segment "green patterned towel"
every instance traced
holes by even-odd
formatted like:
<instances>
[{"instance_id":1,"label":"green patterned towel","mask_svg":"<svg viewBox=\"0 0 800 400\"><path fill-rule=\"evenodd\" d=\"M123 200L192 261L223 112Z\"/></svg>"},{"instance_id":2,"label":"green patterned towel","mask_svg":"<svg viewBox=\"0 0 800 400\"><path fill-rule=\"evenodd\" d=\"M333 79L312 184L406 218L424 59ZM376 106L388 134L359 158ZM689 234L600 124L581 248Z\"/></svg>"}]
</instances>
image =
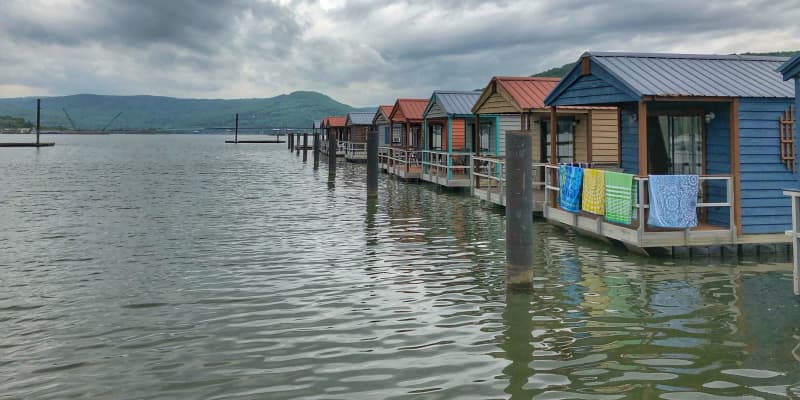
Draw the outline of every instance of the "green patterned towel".
<instances>
[{"instance_id":1,"label":"green patterned towel","mask_svg":"<svg viewBox=\"0 0 800 400\"><path fill-rule=\"evenodd\" d=\"M634 216L634 209L636 190L634 180L634 175L615 172L605 171L605 217L607 221L622 224L630 225Z\"/></svg>"}]
</instances>

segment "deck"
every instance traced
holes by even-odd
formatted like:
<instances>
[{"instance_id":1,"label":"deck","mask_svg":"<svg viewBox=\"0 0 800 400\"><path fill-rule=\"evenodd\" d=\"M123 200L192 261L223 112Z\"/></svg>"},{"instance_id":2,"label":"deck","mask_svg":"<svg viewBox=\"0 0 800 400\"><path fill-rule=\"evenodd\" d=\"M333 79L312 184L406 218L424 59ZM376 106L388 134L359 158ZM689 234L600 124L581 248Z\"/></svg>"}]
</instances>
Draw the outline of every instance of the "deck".
<instances>
[{"instance_id":1,"label":"deck","mask_svg":"<svg viewBox=\"0 0 800 400\"><path fill-rule=\"evenodd\" d=\"M472 187L472 195L483 201L500 206L505 207L506 205L506 196L505 189L502 190L497 187ZM544 201L545 191L540 189L533 189L533 212L537 215L542 215Z\"/></svg>"},{"instance_id":2,"label":"deck","mask_svg":"<svg viewBox=\"0 0 800 400\"><path fill-rule=\"evenodd\" d=\"M421 163L422 167L421 180L446 187L457 188L467 188L471 187L471 180L470 175L472 153L466 152L453 152L429 150L425 150L421 151L422 159Z\"/></svg>"},{"instance_id":3,"label":"deck","mask_svg":"<svg viewBox=\"0 0 800 400\"><path fill-rule=\"evenodd\" d=\"M31 147L39 148L37 147L51 147L55 145L55 142L42 142L38 143L34 142L0 142L0 147L22 148L26 147L30 148Z\"/></svg>"}]
</instances>

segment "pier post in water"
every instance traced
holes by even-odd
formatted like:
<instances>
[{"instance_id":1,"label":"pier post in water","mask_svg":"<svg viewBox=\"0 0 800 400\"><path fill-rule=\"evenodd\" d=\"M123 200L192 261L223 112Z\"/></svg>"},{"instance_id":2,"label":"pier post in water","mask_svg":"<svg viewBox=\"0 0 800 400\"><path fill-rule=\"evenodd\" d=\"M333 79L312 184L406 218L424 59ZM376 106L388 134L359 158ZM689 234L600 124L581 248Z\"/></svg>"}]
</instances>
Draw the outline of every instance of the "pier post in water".
<instances>
[{"instance_id":1,"label":"pier post in water","mask_svg":"<svg viewBox=\"0 0 800 400\"><path fill-rule=\"evenodd\" d=\"M298 132L296 135L296 142L297 144L295 145L296 155L299 156L300 154L300 149L299 145L300 141L300 135Z\"/></svg>"},{"instance_id":2,"label":"pier post in water","mask_svg":"<svg viewBox=\"0 0 800 400\"><path fill-rule=\"evenodd\" d=\"M237 112L235 115L235 138L234 143L238 143L238 133L239 119L239 115Z\"/></svg>"},{"instance_id":3,"label":"pier post in water","mask_svg":"<svg viewBox=\"0 0 800 400\"><path fill-rule=\"evenodd\" d=\"M367 197L378 197L378 177L379 173L378 152L378 133L377 129L370 129L367 133Z\"/></svg>"},{"instance_id":4,"label":"pier post in water","mask_svg":"<svg viewBox=\"0 0 800 400\"><path fill-rule=\"evenodd\" d=\"M511 286L526 286L532 284L533 274L533 224L532 220L533 204L532 175L532 136L524 131L508 131L506 138L506 242L507 284Z\"/></svg>"},{"instance_id":5,"label":"pier post in water","mask_svg":"<svg viewBox=\"0 0 800 400\"><path fill-rule=\"evenodd\" d=\"M800 189L788 189L783 191L783 194L790 197L792 206L792 229L790 233L792 241L793 255L793 287L795 295L800 295Z\"/></svg>"},{"instance_id":6,"label":"pier post in water","mask_svg":"<svg viewBox=\"0 0 800 400\"><path fill-rule=\"evenodd\" d=\"M337 135L335 134L329 135L328 136L329 145L328 148L328 165L329 177L335 176L336 172L336 164L337 158L336 154L337 150Z\"/></svg>"},{"instance_id":7,"label":"pier post in water","mask_svg":"<svg viewBox=\"0 0 800 400\"><path fill-rule=\"evenodd\" d=\"M318 169L319 167L320 143L320 138L318 133L314 133L313 140L313 169Z\"/></svg>"},{"instance_id":8,"label":"pier post in water","mask_svg":"<svg viewBox=\"0 0 800 400\"><path fill-rule=\"evenodd\" d=\"M40 120L41 104L41 100L37 99L36 120L36 141L37 149L40 144Z\"/></svg>"},{"instance_id":9,"label":"pier post in water","mask_svg":"<svg viewBox=\"0 0 800 400\"><path fill-rule=\"evenodd\" d=\"M290 151L292 150L292 140L293 138L291 134L287 132L286 136L287 146Z\"/></svg>"},{"instance_id":10,"label":"pier post in water","mask_svg":"<svg viewBox=\"0 0 800 400\"><path fill-rule=\"evenodd\" d=\"M308 140L308 135L309 134L305 133L303 135L303 162L307 162L307 158Z\"/></svg>"}]
</instances>

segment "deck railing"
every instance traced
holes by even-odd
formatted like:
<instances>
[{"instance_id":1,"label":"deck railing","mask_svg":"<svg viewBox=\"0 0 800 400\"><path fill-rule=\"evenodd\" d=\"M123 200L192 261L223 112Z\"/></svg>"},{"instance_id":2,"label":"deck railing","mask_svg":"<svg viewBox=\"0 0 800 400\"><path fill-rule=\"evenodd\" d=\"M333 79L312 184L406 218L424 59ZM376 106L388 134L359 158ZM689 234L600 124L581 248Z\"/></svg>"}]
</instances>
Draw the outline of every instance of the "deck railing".
<instances>
[{"instance_id":1,"label":"deck railing","mask_svg":"<svg viewBox=\"0 0 800 400\"><path fill-rule=\"evenodd\" d=\"M728 226L721 230L729 231L734 239L736 232L733 182L733 178L728 175L702 175L697 178L702 198L712 190L711 186L716 182L724 182L725 201L710 202L698 201L697 210L700 215L704 214L708 217L710 208L728 208ZM641 243L646 231L646 220L647 214L646 210L650 208L648 192L649 177L635 177L637 196L633 206L636 210L636 217L638 224L635 228L638 232L639 239ZM558 205L559 181L559 165L546 165L546 205L553 207ZM722 192L717 184L716 193ZM551 195L555 200L555 204L551 204ZM710 223L717 223L720 221L710 221ZM687 231L692 229L675 229ZM707 230L715 230L711 227Z\"/></svg>"},{"instance_id":2,"label":"deck railing","mask_svg":"<svg viewBox=\"0 0 800 400\"><path fill-rule=\"evenodd\" d=\"M421 165L421 150L399 148L397 147L387 147L387 166L397 168L406 168L406 170L413 166L417 167Z\"/></svg>"},{"instance_id":3,"label":"deck railing","mask_svg":"<svg viewBox=\"0 0 800 400\"><path fill-rule=\"evenodd\" d=\"M472 153L468 152L452 152L429 150L422 150L422 159L423 173L438 176L447 176L448 180L458 177L466 178L470 175Z\"/></svg>"},{"instance_id":4,"label":"deck railing","mask_svg":"<svg viewBox=\"0 0 800 400\"><path fill-rule=\"evenodd\" d=\"M345 149L345 157L348 159L367 159L367 154L366 143L361 143L347 142Z\"/></svg>"},{"instance_id":5,"label":"deck railing","mask_svg":"<svg viewBox=\"0 0 800 400\"><path fill-rule=\"evenodd\" d=\"M505 197L506 185L505 159L501 158L485 156L473 156L471 166L471 180L473 189L477 189L496 190L501 200ZM547 175L544 171L549 165L545 163L535 162L532 165L532 190L546 193L546 188L548 184ZM535 196L534 200L537 204L546 202L546 198L539 198Z\"/></svg>"}]
</instances>

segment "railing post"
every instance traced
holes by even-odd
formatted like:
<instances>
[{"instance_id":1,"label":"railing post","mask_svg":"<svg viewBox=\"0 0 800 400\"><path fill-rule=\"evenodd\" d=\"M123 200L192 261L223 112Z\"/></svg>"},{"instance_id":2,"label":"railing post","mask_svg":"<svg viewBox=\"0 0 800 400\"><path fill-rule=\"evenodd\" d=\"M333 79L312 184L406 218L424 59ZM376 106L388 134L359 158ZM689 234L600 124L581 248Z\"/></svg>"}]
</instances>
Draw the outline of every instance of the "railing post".
<instances>
[{"instance_id":1,"label":"railing post","mask_svg":"<svg viewBox=\"0 0 800 400\"><path fill-rule=\"evenodd\" d=\"M636 181L638 185L637 192L638 190L638 197L639 211L638 209L639 217L639 225L637 230L638 244L640 246L643 244L643 240L645 227L645 206L644 202L645 196L645 180L641 179Z\"/></svg>"},{"instance_id":2,"label":"railing post","mask_svg":"<svg viewBox=\"0 0 800 400\"><path fill-rule=\"evenodd\" d=\"M737 227L735 221L735 208L736 208L732 182L732 177L729 177L725 180L726 184L726 201L729 205L729 227L732 241L736 244L737 236Z\"/></svg>"},{"instance_id":3,"label":"railing post","mask_svg":"<svg viewBox=\"0 0 800 400\"><path fill-rule=\"evenodd\" d=\"M533 278L533 222L532 218L533 206L532 201L531 170L532 156L531 152L532 136L522 131L508 131L506 138L505 186L506 206L506 248L507 270L507 285L529 286Z\"/></svg>"}]
</instances>

